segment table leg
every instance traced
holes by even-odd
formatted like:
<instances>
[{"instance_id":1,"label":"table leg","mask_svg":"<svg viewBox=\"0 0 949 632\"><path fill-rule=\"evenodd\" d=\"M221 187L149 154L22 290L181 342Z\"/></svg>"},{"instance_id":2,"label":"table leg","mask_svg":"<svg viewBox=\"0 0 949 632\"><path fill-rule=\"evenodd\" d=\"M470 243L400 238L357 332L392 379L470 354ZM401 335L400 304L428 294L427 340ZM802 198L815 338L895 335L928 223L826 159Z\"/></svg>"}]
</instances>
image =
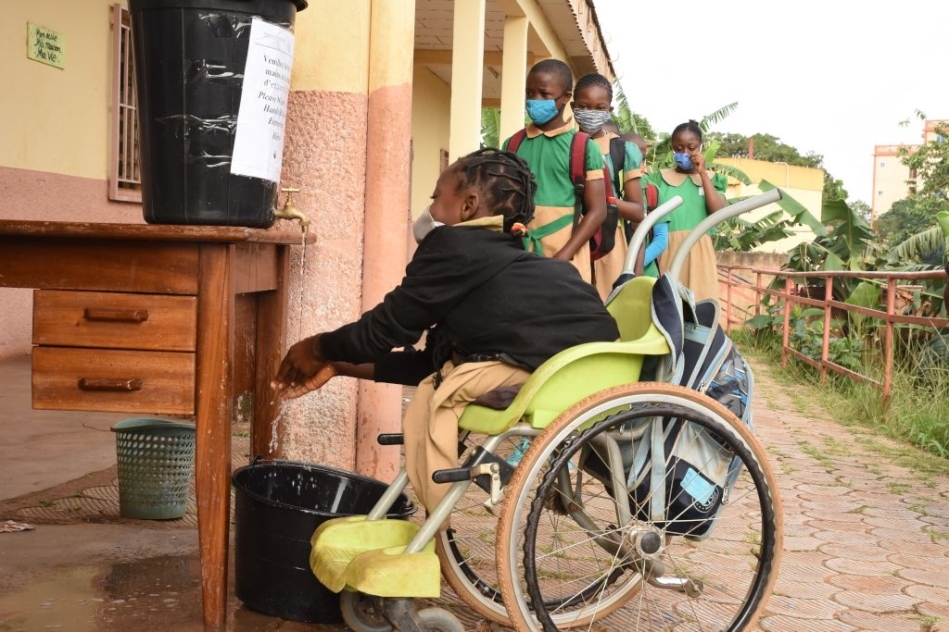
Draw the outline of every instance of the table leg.
<instances>
[{"instance_id":1,"label":"table leg","mask_svg":"<svg viewBox=\"0 0 949 632\"><path fill-rule=\"evenodd\" d=\"M226 617L228 545L231 460L231 434L230 429L233 389L231 368L234 336L234 297L231 272L232 248L225 244L203 244L200 248L197 317L196 392L196 488L204 625L212 627L223 627Z\"/></svg>"},{"instance_id":2,"label":"table leg","mask_svg":"<svg viewBox=\"0 0 949 632\"><path fill-rule=\"evenodd\" d=\"M253 401L252 456L270 459L283 457L284 449L284 425L280 419L280 404L270 386L285 352L288 310L290 259L290 247L278 245L276 262L277 282L275 290L257 294L257 321L255 389Z\"/></svg>"}]
</instances>

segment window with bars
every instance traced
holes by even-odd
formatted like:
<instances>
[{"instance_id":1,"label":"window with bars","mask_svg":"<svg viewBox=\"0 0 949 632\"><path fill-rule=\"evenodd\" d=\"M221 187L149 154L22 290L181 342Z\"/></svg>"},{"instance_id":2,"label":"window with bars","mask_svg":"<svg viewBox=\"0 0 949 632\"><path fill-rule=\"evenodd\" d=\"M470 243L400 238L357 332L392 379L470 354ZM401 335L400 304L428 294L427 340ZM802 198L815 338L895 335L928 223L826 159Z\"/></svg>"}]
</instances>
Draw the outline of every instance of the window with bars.
<instances>
[{"instance_id":1,"label":"window with bars","mask_svg":"<svg viewBox=\"0 0 949 632\"><path fill-rule=\"evenodd\" d=\"M113 48L112 61L112 92L111 151L109 189L109 196L113 201L142 202L141 169L139 153L139 132L133 51L130 13L125 5L113 4L112 9Z\"/></svg>"}]
</instances>

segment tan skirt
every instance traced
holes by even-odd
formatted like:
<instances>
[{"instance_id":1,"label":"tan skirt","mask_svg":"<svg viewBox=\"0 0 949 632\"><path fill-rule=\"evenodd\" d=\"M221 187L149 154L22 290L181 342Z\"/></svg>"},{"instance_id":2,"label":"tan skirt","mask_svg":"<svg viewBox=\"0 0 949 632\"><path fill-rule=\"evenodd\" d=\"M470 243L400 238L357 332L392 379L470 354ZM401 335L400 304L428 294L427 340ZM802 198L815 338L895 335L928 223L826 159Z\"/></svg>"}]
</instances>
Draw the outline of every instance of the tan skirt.
<instances>
[{"instance_id":1,"label":"tan skirt","mask_svg":"<svg viewBox=\"0 0 949 632\"><path fill-rule=\"evenodd\" d=\"M605 301L611 292L614 283L622 273L628 248L624 229L621 221L617 228L614 248L605 256L593 262L594 278L594 284L600 294L601 300Z\"/></svg>"},{"instance_id":2,"label":"tan skirt","mask_svg":"<svg viewBox=\"0 0 949 632\"><path fill-rule=\"evenodd\" d=\"M696 302L710 298L719 299L718 275L717 271L716 256L711 238L707 235L703 235L693 247L681 270L679 280L683 284L692 290ZM660 269L662 273L668 272L673 257L688 235L690 231L675 231L668 234L668 246L659 258Z\"/></svg>"},{"instance_id":3,"label":"tan skirt","mask_svg":"<svg viewBox=\"0 0 949 632\"><path fill-rule=\"evenodd\" d=\"M537 206L535 210L535 217L528 227L531 231L568 216L572 219L574 212L572 208ZM544 257L552 257L565 245L572 235L572 222L568 222L566 226L553 234L545 236L541 240ZM576 267L584 281L592 282L592 269L588 244L584 244L572 258L571 263Z\"/></svg>"},{"instance_id":4,"label":"tan skirt","mask_svg":"<svg viewBox=\"0 0 949 632\"><path fill-rule=\"evenodd\" d=\"M433 511L451 485L434 483L431 476L435 470L458 467L458 421L467 405L482 395L499 387L523 384L530 376L529 371L498 361L464 363L456 367L449 362L442 367L443 382L436 389L431 375L426 378L418 386L405 414L403 422L405 464L407 473L417 495L429 512Z\"/></svg>"}]
</instances>

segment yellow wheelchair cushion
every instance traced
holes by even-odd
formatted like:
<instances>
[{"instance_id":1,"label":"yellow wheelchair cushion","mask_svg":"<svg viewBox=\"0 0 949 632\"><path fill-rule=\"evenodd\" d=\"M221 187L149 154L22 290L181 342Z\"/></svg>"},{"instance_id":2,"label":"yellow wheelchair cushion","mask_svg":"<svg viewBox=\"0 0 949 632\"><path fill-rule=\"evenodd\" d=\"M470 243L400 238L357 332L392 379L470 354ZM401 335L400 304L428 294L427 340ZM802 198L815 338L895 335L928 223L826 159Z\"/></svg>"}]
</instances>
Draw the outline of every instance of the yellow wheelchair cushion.
<instances>
[{"instance_id":1,"label":"yellow wheelchair cushion","mask_svg":"<svg viewBox=\"0 0 949 632\"><path fill-rule=\"evenodd\" d=\"M405 546L384 548L365 552L356 557L349 565L346 575L346 587L364 594L382 597L429 598L439 598L441 584L440 563L433 547L417 553L404 553Z\"/></svg>"},{"instance_id":2,"label":"yellow wheelchair cushion","mask_svg":"<svg viewBox=\"0 0 949 632\"><path fill-rule=\"evenodd\" d=\"M357 590L366 594L387 597L438 597L440 592L440 568L432 540L421 553L404 554L404 550L418 532L419 525L408 521L384 519L367 521L365 516L349 516L329 520L318 527L311 538L310 566L317 579L330 590L337 593L345 589Z\"/></svg>"}]
</instances>

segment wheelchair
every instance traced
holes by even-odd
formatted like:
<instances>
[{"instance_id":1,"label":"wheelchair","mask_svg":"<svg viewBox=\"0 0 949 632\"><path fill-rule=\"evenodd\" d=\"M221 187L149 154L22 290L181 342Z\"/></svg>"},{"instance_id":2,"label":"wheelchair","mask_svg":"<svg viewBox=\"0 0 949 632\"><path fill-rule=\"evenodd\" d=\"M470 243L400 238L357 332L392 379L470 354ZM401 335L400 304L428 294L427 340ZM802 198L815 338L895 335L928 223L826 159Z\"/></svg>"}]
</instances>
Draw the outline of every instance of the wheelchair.
<instances>
[{"instance_id":1,"label":"wheelchair","mask_svg":"<svg viewBox=\"0 0 949 632\"><path fill-rule=\"evenodd\" d=\"M470 404L459 420L460 467L433 473L435 482L452 484L448 492L421 524L384 517L409 483L404 468L368 515L336 518L321 525L313 535L310 565L317 578L340 597L343 620L355 632L424 631L460 632L466 628L456 616L439 607L417 608L416 601L440 598L442 577L475 615L518 630L748 630L755 625L776 581L782 549L783 517L775 477L751 427L749 393L735 387L734 373L752 377L717 323L717 305L691 303L690 293L675 281L689 248L715 224L778 199L777 190L733 204L700 223L688 238L661 279L638 277L617 285L606 306L620 326L620 341L579 345L555 355L532 374L505 408ZM630 270L652 224L682 203L676 198L652 212L632 236L626 266ZM382 435L379 443L400 444L401 435Z\"/></svg>"}]
</instances>

